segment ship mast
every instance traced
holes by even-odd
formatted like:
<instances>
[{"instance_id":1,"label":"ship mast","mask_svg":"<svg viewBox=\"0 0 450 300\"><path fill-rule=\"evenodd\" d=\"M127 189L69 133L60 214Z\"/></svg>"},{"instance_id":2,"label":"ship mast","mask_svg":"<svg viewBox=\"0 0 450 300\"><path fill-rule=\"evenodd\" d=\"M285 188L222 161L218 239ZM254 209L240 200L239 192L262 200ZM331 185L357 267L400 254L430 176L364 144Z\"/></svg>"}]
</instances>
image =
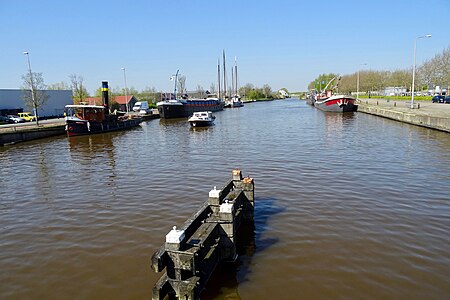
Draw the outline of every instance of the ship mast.
<instances>
[{"instance_id":1,"label":"ship mast","mask_svg":"<svg viewBox=\"0 0 450 300\"><path fill-rule=\"evenodd\" d=\"M221 93L221 83L220 68L220 57L218 60L218 66L217 64L218 68L218 91L217 95L218 99L220 99Z\"/></svg>"},{"instance_id":2,"label":"ship mast","mask_svg":"<svg viewBox=\"0 0 450 300\"><path fill-rule=\"evenodd\" d=\"M226 70L225 53L223 49L223 75L224 91L224 100L226 100L227 93L226 76Z\"/></svg>"},{"instance_id":3,"label":"ship mast","mask_svg":"<svg viewBox=\"0 0 450 300\"><path fill-rule=\"evenodd\" d=\"M232 77L231 82L232 80L231 85L231 89L230 96L232 99L234 95L233 94L235 89L234 82L235 82L234 79L234 67L232 67L231 70L231 75Z\"/></svg>"},{"instance_id":4,"label":"ship mast","mask_svg":"<svg viewBox=\"0 0 450 300\"><path fill-rule=\"evenodd\" d=\"M235 64L234 68L235 68L234 74L235 78L235 94L237 97L238 93L238 80L237 59L235 55Z\"/></svg>"}]
</instances>

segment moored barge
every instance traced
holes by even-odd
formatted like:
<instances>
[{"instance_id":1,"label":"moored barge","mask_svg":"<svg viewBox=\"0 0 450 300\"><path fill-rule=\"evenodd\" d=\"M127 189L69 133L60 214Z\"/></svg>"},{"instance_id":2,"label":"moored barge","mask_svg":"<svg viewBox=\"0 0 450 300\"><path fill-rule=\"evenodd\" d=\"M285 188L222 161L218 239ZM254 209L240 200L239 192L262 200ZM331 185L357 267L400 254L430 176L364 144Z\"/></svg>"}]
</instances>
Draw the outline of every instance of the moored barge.
<instances>
[{"instance_id":1,"label":"moored barge","mask_svg":"<svg viewBox=\"0 0 450 300\"><path fill-rule=\"evenodd\" d=\"M160 118L185 118L190 116L194 114L195 112L208 111L214 112L223 110L224 106L223 100L216 98L208 98L204 99L178 99L166 100L158 102L157 105L158 111L160 115Z\"/></svg>"}]
</instances>

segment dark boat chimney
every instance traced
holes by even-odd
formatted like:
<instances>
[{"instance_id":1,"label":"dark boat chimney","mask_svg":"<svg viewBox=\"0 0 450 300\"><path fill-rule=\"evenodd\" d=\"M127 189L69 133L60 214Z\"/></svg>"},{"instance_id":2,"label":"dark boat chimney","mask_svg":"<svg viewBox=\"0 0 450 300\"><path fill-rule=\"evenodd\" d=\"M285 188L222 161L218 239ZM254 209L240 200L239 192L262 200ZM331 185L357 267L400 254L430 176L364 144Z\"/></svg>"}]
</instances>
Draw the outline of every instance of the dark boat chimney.
<instances>
[{"instance_id":1,"label":"dark boat chimney","mask_svg":"<svg viewBox=\"0 0 450 300\"><path fill-rule=\"evenodd\" d=\"M109 114L109 97L108 86L108 82L106 81L102 81L102 98L103 104L105 107L105 113L108 114Z\"/></svg>"}]
</instances>

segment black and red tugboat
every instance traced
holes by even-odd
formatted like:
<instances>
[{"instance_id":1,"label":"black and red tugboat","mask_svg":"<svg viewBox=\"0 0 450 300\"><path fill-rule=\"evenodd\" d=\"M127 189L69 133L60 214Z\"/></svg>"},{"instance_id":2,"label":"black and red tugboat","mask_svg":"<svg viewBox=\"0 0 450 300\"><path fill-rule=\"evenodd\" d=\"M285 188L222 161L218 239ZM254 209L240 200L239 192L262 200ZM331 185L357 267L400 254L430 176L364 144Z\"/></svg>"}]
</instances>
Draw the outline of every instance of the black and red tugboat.
<instances>
[{"instance_id":1,"label":"black and red tugboat","mask_svg":"<svg viewBox=\"0 0 450 300\"><path fill-rule=\"evenodd\" d=\"M73 136L93 134L128 129L137 126L142 122L142 118L138 117L131 118L130 116L124 115L111 114L109 110L108 82L104 81L102 84L102 93L103 105L90 105L86 104L72 105L66 105L65 107L66 119L66 132L69 137Z\"/></svg>"}]
</instances>

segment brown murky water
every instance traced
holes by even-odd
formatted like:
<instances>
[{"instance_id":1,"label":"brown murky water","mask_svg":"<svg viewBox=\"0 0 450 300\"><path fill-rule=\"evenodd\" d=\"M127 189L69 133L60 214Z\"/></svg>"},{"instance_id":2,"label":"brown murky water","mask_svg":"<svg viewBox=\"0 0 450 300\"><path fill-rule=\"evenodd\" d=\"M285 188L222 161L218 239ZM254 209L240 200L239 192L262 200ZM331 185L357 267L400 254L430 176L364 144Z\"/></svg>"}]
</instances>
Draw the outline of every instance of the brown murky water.
<instances>
[{"instance_id":1,"label":"brown murky water","mask_svg":"<svg viewBox=\"0 0 450 300\"><path fill-rule=\"evenodd\" d=\"M153 120L132 131L73 138L60 137L0 148L0 299L150 299L152 287L161 275L150 270L150 258L173 225L181 225L206 199L212 186L220 186L230 179L232 169L237 167L256 180L255 231L245 245L236 264L218 271L203 295L203 299L449 299L450 289L450 135L359 113L347 115L324 113L306 105L304 101L292 100L248 104L244 107L216 113L216 124L211 128L192 130L186 120L173 121Z\"/></svg>"}]
</instances>

